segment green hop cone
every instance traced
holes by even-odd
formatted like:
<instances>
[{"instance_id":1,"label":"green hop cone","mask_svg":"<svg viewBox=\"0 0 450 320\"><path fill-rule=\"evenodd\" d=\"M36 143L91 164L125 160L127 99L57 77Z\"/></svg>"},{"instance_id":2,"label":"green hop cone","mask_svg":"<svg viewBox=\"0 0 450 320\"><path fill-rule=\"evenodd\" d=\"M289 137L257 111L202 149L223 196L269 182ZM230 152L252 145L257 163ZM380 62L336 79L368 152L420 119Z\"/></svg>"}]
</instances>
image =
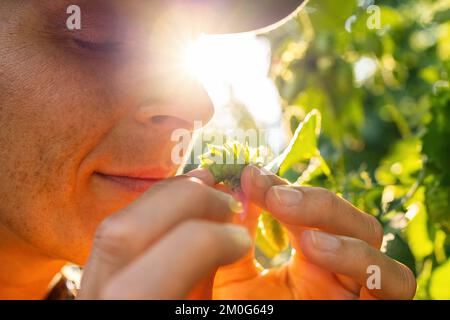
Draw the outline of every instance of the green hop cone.
<instances>
[{"instance_id":1,"label":"green hop cone","mask_svg":"<svg viewBox=\"0 0 450 320\"><path fill-rule=\"evenodd\" d=\"M262 148L251 148L246 144L244 145L232 140L226 142L223 146L218 146L208 145L208 151L204 154L200 156L200 167L209 169L213 175L216 183L223 183L234 191L240 188L240 179L243 169L248 165L252 164L260 166L262 165Z\"/></svg>"},{"instance_id":2,"label":"green hop cone","mask_svg":"<svg viewBox=\"0 0 450 320\"><path fill-rule=\"evenodd\" d=\"M241 175L244 168L251 164L262 166L269 171L286 178L295 164L309 162L309 166L314 165L314 170L321 171L326 177L331 177L331 172L325 161L320 154L318 146L318 138L320 133L321 113L314 108L299 125L285 150L268 164L267 150L263 147L252 148L247 145L230 140L222 146L209 145L207 152L200 157L201 163L200 167L209 169L214 176L216 183L223 183L236 193L240 194ZM288 234L284 227L268 212L263 212L259 219L256 240L257 247L266 257L273 258L289 248L289 241ZM295 182L298 186L303 182L299 179ZM306 170L307 175L312 173Z\"/></svg>"},{"instance_id":3,"label":"green hop cone","mask_svg":"<svg viewBox=\"0 0 450 320\"><path fill-rule=\"evenodd\" d=\"M223 183L233 191L239 191L241 182L241 175L244 168L248 165L252 164L262 167L264 156L266 152L263 147L253 148L235 141L229 140L222 146L218 146L208 145L208 151L200 157L200 167L208 169L213 175L216 183ZM283 226L268 213L264 211L261 215L258 225L258 233L261 237L257 237L257 243L262 251L267 257L272 258L283 251L288 248L289 240L286 231Z\"/></svg>"}]
</instances>

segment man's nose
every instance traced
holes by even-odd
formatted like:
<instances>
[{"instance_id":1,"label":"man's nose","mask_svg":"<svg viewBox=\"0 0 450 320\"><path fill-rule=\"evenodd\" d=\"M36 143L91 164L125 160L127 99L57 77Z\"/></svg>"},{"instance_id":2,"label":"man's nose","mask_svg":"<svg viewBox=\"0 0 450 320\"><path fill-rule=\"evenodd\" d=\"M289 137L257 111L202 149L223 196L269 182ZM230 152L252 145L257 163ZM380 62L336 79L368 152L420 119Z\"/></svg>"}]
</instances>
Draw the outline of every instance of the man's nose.
<instances>
[{"instance_id":1,"label":"man's nose","mask_svg":"<svg viewBox=\"0 0 450 320\"><path fill-rule=\"evenodd\" d=\"M150 58L146 59L141 57L129 62L121 67L116 79L119 84L120 96L127 101L122 104L127 106L133 114L133 119L142 124L154 124L171 123L189 129L206 125L213 116L214 109L210 98L200 81L193 75L185 71L182 66L166 61L154 61Z\"/></svg>"}]
</instances>

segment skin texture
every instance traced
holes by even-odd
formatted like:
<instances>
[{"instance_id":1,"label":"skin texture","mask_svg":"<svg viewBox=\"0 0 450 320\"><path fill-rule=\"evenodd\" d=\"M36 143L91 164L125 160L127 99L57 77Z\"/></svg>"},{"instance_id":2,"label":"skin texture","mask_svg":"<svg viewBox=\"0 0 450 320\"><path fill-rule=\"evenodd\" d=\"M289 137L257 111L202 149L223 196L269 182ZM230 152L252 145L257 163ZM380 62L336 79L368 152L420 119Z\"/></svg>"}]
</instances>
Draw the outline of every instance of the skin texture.
<instances>
[{"instance_id":1,"label":"skin texture","mask_svg":"<svg viewBox=\"0 0 450 320\"><path fill-rule=\"evenodd\" d=\"M248 252L246 256L235 264L223 267L216 273L214 299L395 299L412 299L416 290L416 283L413 273L404 265L391 259L379 251L381 245L383 232L382 227L374 217L362 212L343 199L322 188L300 187L287 186L286 182L277 176L253 166L245 167L242 177L242 187L244 195L249 201L247 220L241 221L235 218L235 222L244 225L254 238L259 212L258 207L266 209L288 230L291 242L295 251L289 262L278 268L263 272L255 265L253 251ZM381 283L380 289L367 289L367 268L372 265L380 266Z\"/></svg>"},{"instance_id":2,"label":"skin texture","mask_svg":"<svg viewBox=\"0 0 450 320\"><path fill-rule=\"evenodd\" d=\"M163 178L173 175L177 169L171 161L171 150L175 142L170 141L170 133L177 128L192 129L194 119L206 123L212 115L212 107L209 98L198 83L181 75L167 80L176 88L177 94L170 94L164 81L160 80L162 73L171 75L174 61L160 64L163 55L166 60L170 44L163 50L152 51L152 42L144 32L148 28L141 14L145 1L117 1L108 7L102 2L93 2L99 6L84 6L86 27L76 33L57 27L66 22L68 1L6 1L1 1L0 8L0 140L1 147L0 168L0 227L12 242L21 241L29 249L27 255L36 253L40 265L50 257L81 263L86 261L95 229L101 220L136 199L143 192L131 192L93 175L94 171L109 172L134 172L157 178ZM75 46L72 42L73 37L93 41L112 42L121 41L123 49L116 52L91 51ZM137 17L141 19L127 24L125 31L117 25L127 23L127 17ZM114 19L116 12L121 10L125 13L123 19ZM1 260L11 266L12 255ZM33 283L38 280L22 276L23 281ZM54 274L59 264L53 265L49 274ZM50 275L46 275L41 281L48 283ZM1 246L10 247L4 240ZM104 23L88 23L100 20Z\"/></svg>"},{"instance_id":3,"label":"skin texture","mask_svg":"<svg viewBox=\"0 0 450 320\"><path fill-rule=\"evenodd\" d=\"M296 219L286 220L298 250L306 259L295 259L287 266L261 277L251 259L251 240L259 207L268 207L281 222L285 208L275 205L268 190L271 186L253 187L258 175L243 175L244 190L251 201L251 212L244 224L249 230L229 226L233 219L229 205L233 198L213 189L212 176L201 170L186 176L159 181L174 175L177 169L171 160L171 151L175 144L170 138L172 131L178 128L192 129L194 121L208 122L213 112L209 98L196 80L178 69L180 46L190 35L185 26L174 25L170 32L160 26L161 20L154 17L147 1L81 1L84 23L82 31L68 31L65 27L67 1L5 0L0 2L0 261L0 298L39 299L45 297L48 283L66 261L83 265L87 262L79 298L208 298L213 294L217 298L357 298L363 265L351 264L354 250L341 253L342 263L331 265L311 244L311 233L302 232L307 221ZM377 251L380 239L375 229L367 230L355 214L346 216L353 229L340 229L335 220L319 215L324 222L308 226L351 238L368 262L382 262L387 291L366 296L385 298L409 298L416 290L409 272ZM312 210L340 216L345 206L323 207L330 194L318 192L311 204ZM133 182L119 183L110 177L130 176ZM212 284L217 267L229 265L218 272L213 293ZM313 272L302 272L301 263L305 263ZM147 178L145 189L137 178ZM402 289L395 293L388 282ZM300 215L300 210L293 210L292 216ZM369 242L374 250L366 250ZM228 265L244 256L244 260Z\"/></svg>"}]
</instances>

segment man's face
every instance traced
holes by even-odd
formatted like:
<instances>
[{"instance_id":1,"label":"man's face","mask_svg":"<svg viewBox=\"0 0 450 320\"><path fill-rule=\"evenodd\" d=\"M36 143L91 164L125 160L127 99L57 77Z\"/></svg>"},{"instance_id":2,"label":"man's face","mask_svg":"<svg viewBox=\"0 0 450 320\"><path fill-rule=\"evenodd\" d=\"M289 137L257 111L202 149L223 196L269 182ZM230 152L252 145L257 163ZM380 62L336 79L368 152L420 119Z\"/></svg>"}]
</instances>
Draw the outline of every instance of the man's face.
<instances>
[{"instance_id":1,"label":"man's face","mask_svg":"<svg viewBox=\"0 0 450 320\"><path fill-rule=\"evenodd\" d=\"M209 98L197 82L178 71L176 54L180 49L176 29L170 34L155 22L156 16L147 0L101 1L80 1L82 30L69 31L66 26L67 7L75 1L33 0L1 0L0 8L0 224L49 255L82 264L87 257L95 228L102 219L125 206L137 197L154 182L174 174L177 169L171 159L171 152L175 142L171 141L171 132L177 128L192 129L195 119L207 123L212 112Z\"/></svg>"}]
</instances>

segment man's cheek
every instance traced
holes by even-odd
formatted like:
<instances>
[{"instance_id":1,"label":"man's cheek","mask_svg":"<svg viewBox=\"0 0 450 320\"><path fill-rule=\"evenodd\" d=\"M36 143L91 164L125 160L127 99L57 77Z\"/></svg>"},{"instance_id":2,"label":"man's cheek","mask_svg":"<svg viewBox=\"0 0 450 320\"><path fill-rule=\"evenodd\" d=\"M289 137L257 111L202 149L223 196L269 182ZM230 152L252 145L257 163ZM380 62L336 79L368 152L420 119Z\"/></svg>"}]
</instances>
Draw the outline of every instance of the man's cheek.
<instances>
[{"instance_id":1,"label":"man's cheek","mask_svg":"<svg viewBox=\"0 0 450 320\"><path fill-rule=\"evenodd\" d=\"M28 55L19 50L14 61L9 61L8 65L13 67L0 69L3 78L0 89L2 94L0 120L0 138L2 149L0 181L2 184L1 197L11 212L25 212L29 202L33 202L33 206L42 208L59 210L63 203L73 198L79 166L83 159L95 146L109 125L107 117L96 114L96 110L103 107L102 99L82 87L81 75L72 73L73 78L65 74L54 59L55 64L39 63L39 53L31 59L26 59ZM21 61L29 61L26 63L18 63Z\"/></svg>"}]
</instances>

